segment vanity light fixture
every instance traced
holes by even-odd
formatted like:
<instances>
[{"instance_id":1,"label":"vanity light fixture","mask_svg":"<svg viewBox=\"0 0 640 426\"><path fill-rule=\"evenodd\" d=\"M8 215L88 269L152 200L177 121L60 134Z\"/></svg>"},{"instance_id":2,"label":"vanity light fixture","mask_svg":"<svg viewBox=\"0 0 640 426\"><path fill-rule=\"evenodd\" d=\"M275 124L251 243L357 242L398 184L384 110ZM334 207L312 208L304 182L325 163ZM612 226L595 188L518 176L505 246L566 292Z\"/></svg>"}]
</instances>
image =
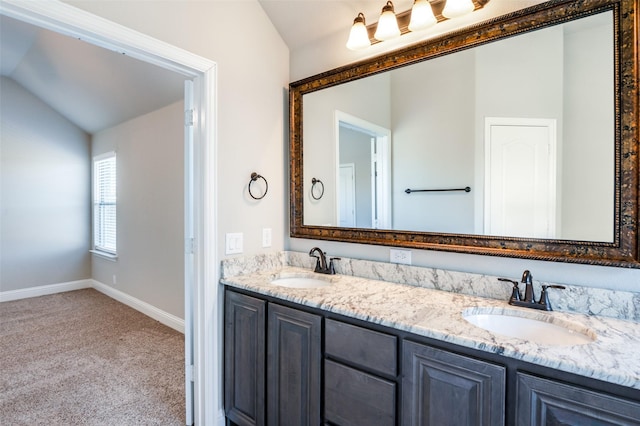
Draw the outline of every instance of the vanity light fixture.
<instances>
[{"instance_id":1,"label":"vanity light fixture","mask_svg":"<svg viewBox=\"0 0 640 426\"><path fill-rule=\"evenodd\" d=\"M351 50L360 50L379 42L389 40L405 33L423 30L430 27L436 23L448 19L456 18L482 8L487 4L489 0L415 0L412 9L396 14L392 2L388 0L383 8L378 22L367 26L365 22L365 16L361 12L354 20L346 46Z\"/></svg>"},{"instance_id":2,"label":"vanity light fixture","mask_svg":"<svg viewBox=\"0 0 640 426\"><path fill-rule=\"evenodd\" d=\"M384 41L392 39L401 35L394 9L392 1L387 1L386 5L383 8L379 19L374 37L378 40Z\"/></svg>"}]
</instances>

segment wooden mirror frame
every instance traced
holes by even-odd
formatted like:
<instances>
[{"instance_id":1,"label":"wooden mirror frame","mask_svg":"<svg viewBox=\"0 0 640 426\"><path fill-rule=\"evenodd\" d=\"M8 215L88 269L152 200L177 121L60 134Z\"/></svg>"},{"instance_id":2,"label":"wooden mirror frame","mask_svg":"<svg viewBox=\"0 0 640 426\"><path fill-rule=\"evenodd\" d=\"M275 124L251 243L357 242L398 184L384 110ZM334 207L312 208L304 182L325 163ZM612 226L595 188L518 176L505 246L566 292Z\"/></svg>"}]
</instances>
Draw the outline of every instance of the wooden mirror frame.
<instances>
[{"instance_id":1,"label":"wooden mirror frame","mask_svg":"<svg viewBox=\"0 0 640 426\"><path fill-rule=\"evenodd\" d=\"M637 0L552 0L404 48L350 65L331 70L290 84L290 236L294 237L399 247L577 263L640 268L638 232L637 227L639 212L638 118L639 114L638 69L638 37L639 21ZM602 12L612 10L614 17L615 168L614 233L613 242L599 242L503 237L461 234L315 226L303 225L303 95L312 92L379 73L537 29Z\"/></svg>"}]
</instances>

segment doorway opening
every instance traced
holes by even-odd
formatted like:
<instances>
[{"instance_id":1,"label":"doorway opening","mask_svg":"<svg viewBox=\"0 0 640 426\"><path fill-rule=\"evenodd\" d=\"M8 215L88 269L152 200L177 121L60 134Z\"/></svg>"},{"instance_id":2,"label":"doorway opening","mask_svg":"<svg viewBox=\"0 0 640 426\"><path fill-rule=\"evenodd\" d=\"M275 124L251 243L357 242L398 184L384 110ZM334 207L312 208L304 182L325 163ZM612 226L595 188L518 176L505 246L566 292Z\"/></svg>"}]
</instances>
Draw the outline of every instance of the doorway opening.
<instances>
[{"instance_id":1,"label":"doorway opening","mask_svg":"<svg viewBox=\"0 0 640 426\"><path fill-rule=\"evenodd\" d=\"M340 111L335 111L336 164L338 188L336 199L337 214L339 226L380 229L390 229L392 221L391 214L391 130Z\"/></svg>"},{"instance_id":2,"label":"doorway opening","mask_svg":"<svg viewBox=\"0 0 640 426\"><path fill-rule=\"evenodd\" d=\"M185 105L193 105L188 115L192 118L185 133L184 155L185 177L185 227L184 231L185 243L185 380L187 390L192 389L192 396L187 391L187 424L207 424L220 415L218 406L204 401L221 401L216 382L220 376L218 357L214 350L220 334L217 316L206 314L217 311L219 297L216 285L207 285L216 281L218 274L215 247L211 242L216 240L214 221L216 184L214 171L215 159L215 94L216 66L213 62L99 17L61 2L20 2L2 1L0 5L0 14L21 21L84 41L181 74L192 83L187 85Z\"/></svg>"}]
</instances>

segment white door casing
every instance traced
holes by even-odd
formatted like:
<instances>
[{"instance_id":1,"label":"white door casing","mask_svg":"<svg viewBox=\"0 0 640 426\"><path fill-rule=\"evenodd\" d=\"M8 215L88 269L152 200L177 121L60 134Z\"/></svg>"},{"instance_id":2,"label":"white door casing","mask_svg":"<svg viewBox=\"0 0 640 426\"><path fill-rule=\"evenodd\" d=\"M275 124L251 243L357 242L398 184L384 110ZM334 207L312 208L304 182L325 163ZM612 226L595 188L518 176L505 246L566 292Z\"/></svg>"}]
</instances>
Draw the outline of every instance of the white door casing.
<instances>
[{"instance_id":1,"label":"white door casing","mask_svg":"<svg viewBox=\"0 0 640 426\"><path fill-rule=\"evenodd\" d=\"M529 238L556 238L556 177L557 173L556 158L557 152L556 119L505 118L487 117L485 121L485 235L504 235Z\"/></svg>"}]
</instances>

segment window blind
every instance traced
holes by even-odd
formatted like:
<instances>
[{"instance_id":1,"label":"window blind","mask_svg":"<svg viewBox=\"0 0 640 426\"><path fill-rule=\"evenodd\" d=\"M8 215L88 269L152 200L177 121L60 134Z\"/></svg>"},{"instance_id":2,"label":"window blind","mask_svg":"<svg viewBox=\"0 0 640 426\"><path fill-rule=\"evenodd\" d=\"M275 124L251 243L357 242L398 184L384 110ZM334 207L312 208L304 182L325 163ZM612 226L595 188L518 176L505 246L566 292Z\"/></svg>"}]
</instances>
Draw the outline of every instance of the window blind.
<instances>
[{"instance_id":1,"label":"window blind","mask_svg":"<svg viewBox=\"0 0 640 426\"><path fill-rule=\"evenodd\" d=\"M94 213L93 217L94 221L94 249L112 254L116 254L116 232L117 228L116 211L116 157L115 152L94 158Z\"/></svg>"}]
</instances>

